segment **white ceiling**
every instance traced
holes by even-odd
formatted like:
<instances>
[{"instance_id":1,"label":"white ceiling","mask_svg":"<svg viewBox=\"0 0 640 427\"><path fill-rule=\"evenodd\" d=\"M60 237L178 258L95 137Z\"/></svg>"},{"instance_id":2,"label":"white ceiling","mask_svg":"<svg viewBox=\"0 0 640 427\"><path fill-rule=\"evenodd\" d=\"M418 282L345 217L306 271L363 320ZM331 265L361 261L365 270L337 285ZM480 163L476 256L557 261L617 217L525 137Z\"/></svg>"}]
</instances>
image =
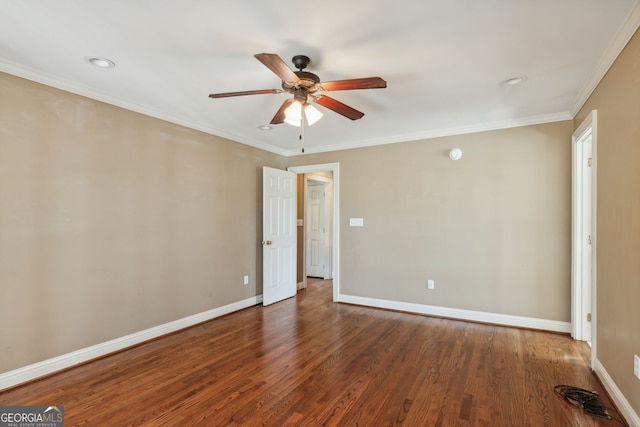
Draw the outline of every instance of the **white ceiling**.
<instances>
[{"instance_id":1,"label":"white ceiling","mask_svg":"<svg viewBox=\"0 0 640 427\"><path fill-rule=\"evenodd\" d=\"M328 0L311 2L302 0L57 0L1 1L0 6L0 70L246 144L287 155L300 153L299 130L283 123L266 132L258 127L269 122L289 93L209 99L209 93L280 88L279 78L252 56L263 52L279 54L292 68L291 57L302 53L313 60L308 69L325 81L375 76L384 77L389 87L382 89L331 92L330 96L365 113L363 118L354 122L319 106L325 114L322 120L305 131L304 142L307 153L571 119L640 24L639 0ZM115 62L115 69L98 69L84 59L88 56L104 56ZM514 76L527 76L525 83L510 87L498 83Z\"/></svg>"}]
</instances>

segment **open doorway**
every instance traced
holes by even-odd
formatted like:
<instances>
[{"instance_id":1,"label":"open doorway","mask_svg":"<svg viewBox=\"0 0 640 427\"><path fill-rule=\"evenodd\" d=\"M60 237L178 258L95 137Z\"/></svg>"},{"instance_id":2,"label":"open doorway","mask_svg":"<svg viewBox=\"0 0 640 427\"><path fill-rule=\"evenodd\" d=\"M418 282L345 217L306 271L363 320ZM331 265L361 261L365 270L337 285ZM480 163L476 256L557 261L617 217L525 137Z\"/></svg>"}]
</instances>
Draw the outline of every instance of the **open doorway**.
<instances>
[{"instance_id":1,"label":"open doorway","mask_svg":"<svg viewBox=\"0 0 640 427\"><path fill-rule=\"evenodd\" d=\"M300 278L299 287L306 287L308 274L317 277L321 275L323 279L333 279L333 301L339 301L339 188L339 163L333 163L293 167L289 167L288 170L302 176L303 194L299 195L305 202L301 212L303 218L298 217L298 228L301 232L302 238L297 239L302 248L302 262L297 263L303 273ZM319 203L314 207L310 206L306 201L309 191L315 191L315 201ZM324 233L313 235L314 229L310 225L319 226L324 223ZM320 270L308 271L308 261L323 266ZM324 213L324 218L314 218L313 214L319 216ZM324 194L320 195L322 189Z\"/></svg>"},{"instance_id":2,"label":"open doorway","mask_svg":"<svg viewBox=\"0 0 640 427\"><path fill-rule=\"evenodd\" d=\"M315 173L304 174L303 234L304 278L332 279L332 259L331 255L333 235L332 231L333 203L333 172L319 172Z\"/></svg>"}]
</instances>

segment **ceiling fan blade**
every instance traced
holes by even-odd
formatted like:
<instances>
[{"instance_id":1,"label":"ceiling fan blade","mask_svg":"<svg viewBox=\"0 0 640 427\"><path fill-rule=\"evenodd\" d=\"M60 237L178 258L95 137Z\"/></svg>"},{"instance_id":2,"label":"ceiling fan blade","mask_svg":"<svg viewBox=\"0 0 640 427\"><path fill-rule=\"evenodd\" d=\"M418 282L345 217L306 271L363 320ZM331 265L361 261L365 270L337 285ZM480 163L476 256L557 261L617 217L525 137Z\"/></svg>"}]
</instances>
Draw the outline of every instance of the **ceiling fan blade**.
<instances>
[{"instance_id":1,"label":"ceiling fan blade","mask_svg":"<svg viewBox=\"0 0 640 427\"><path fill-rule=\"evenodd\" d=\"M293 70L286 65L286 63L276 54L262 53L254 55L254 57L264 64L268 68L278 76L283 82L292 83L298 83L300 80Z\"/></svg>"},{"instance_id":2,"label":"ceiling fan blade","mask_svg":"<svg viewBox=\"0 0 640 427\"><path fill-rule=\"evenodd\" d=\"M287 99L289 100L285 100L271 121L270 124L280 124L284 123L285 115L285 110L293 103L293 99Z\"/></svg>"},{"instance_id":3,"label":"ceiling fan blade","mask_svg":"<svg viewBox=\"0 0 640 427\"><path fill-rule=\"evenodd\" d=\"M315 102L327 108L352 120L356 120L362 118L365 114L345 104L330 97L323 95L318 96L314 97Z\"/></svg>"},{"instance_id":4,"label":"ceiling fan blade","mask_svg":"<svg viewBox=\"0 0 640 427\"><path fill-rule=\"evenodd\" d=\"M386 88L387 84L386 81L379 77L369 77L367 78L363 78L343 80L336 81L322 82L318 85L321 90L328 91L353 90L358 89L365 89Z\"/></svg>"},{"instance_id":5,"label":"ceiling fan blade","mask_svg":"<svg viewBox=\"0 0 640 427\"><path fill-rule=\"evenodd\" d=\"M208 96L211 98L221 98L239 96L251 95L262 94L276 94L284 92L282 89L266 89L264 90L257 90L245 91L211 94Z\"/></svg>"}]
</instances>

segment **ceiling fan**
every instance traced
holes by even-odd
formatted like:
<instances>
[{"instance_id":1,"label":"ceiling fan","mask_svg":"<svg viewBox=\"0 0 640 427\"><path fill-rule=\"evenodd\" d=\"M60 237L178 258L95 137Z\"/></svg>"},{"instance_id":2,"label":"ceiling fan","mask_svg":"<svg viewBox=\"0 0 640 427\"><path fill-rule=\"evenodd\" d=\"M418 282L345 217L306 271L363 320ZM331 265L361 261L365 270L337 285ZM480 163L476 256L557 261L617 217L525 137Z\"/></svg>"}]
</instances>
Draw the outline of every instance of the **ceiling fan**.
<instances>
[{"instance_id":1,"label":"ceiling fan","mask_svg":"<svg viewBox=\"0 0 640 427\"><path fill-rule=\"evenodd\" d=\"M386 81L379 77L374 77L322 82L317 75L304 70L310 62L310 58L304 55L296 55L291 59L297 71L293 71L277 54L263 53L253 55L282 80L282 89L269 89L209 94L209 98L220 98L249 95L264 94L276 94L286 92L293 94L293 98L285 101L276 113L270 123L275 124L287 123L298 126L302 124L303 111L307 122L310 125L316 122L323 114L308 103L310 99L316 103L352 120L363 118L363 113L333 98L318 92L364 89L386 88Z\"/></svg>"}]
</instances>

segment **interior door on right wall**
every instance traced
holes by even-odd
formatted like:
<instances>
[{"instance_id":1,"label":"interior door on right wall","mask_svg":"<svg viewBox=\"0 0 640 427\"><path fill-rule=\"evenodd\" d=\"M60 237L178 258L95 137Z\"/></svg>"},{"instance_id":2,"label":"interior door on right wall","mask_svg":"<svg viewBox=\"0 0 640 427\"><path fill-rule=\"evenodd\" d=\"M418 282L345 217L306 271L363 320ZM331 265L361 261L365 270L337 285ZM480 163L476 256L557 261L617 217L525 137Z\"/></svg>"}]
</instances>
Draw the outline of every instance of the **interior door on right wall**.
<instances>
[{"instance_id":1,"label":"interior door on right wall","mask_svg":"<svg viewBox=\"0 0 640 427\"><path fill-rule=\"evenodd\" d=\"M581 197L582 205L580 208L581 216L580 221L582 240L581 256L582 274L582 307L583 313L582 340L592 343L591 328L592 300L592 225L592 188L593 184L592 175L592 143L591 134L579 141L582 145L582 157L581 161L582 165L582 181L580 186L582 193Z\"/></svg>"},{"instance_id":2,"label":"interior door on right wall","mask_svg":"<svg viewBox=\"0 0 640 427\"><path fill-rule=\"evenodd\" d=\"M574 339L590 342L592 346L592 368L595 362L597 339L597 261L597 222L596 218L597 194L596 178L597 170L597 115L595 109L572 134L572 254L571 277L572 296L571 301L572 335Z\"/></svg>"}]
</instances>

